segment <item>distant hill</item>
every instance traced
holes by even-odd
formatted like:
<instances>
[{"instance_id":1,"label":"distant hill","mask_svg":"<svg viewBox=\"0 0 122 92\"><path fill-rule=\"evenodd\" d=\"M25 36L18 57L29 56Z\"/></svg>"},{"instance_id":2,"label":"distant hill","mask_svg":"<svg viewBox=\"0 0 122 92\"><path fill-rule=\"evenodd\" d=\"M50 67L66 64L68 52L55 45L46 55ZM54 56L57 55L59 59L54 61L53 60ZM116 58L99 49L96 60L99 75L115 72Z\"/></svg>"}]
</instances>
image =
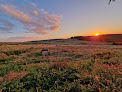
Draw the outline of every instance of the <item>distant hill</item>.
<instances>
[{"instance_id":1,"label":"distant hill","mask_svg":"<svg viewBox=\"0 0 122 92\"><path fill-rule=\"evenodd\" d=\"M68 39L76 39L86 41L103 41L110 42L117 41L122 42L122 34L106 34L106 35L92 36L76 36L69 38ZM47 42L56 41L60 41L67 40L65 39L50 39L46 40L43 40L31 41L28 42Z\"/></svg>"},{"instance_id":2,"label":"distant hill","mask_svg":"<svg viewBox=\"0 0 122 92\"><path fill-rule=\"evenodd\" d=\"M116 43L117 44L121 44L122 42L122 34L106 34L106 35L92 36L75 36L70 38L72 39L76 39L86 41L95 41L108 42L113 42L115 44Z\"/></svg>"},{"instance_id":3,"label":"distant hill","mask_svg":"<svg viewBox=\"0 0 122 92\"><path fill-rule=\"evenodd\" d=\"M77 36L71 37L71 39L75 39L89 41L105 41L109 42L114 41L122 41L122 34L106 34L106 35L92 36Z\"/></svg>"},{"instance_id":4,"label":"distant hill","mask_svg":"<svg viewBox=\"0 0 122 92\"><path fill-rule=\"evenodd\" d=\"M92 36L76 36L66 39L54 39L40 40L33 41L23 42L0 42L0 44L10 45L25 44L41 44L45 45L43 44L50 45L87 45L91 44L98 45L122 45L122 34L105 34L107 35Z\"/></svg>"},{"instance_id":5,"label":"distant hill","mask_svg":"<svg viewBox=\"0 0 122 92\"><path fill-rule=\"evenodd\" d=\"M44 40L32 41L28 41L31 42L37 42L48 41L56 41L65 40L63 39L47 39L49 40Z\"/></svg>"},{"instance_id":6,"label":"distant hill","mask_svg":"<svg viewBox=\"0 0 122 92\"><path fill-rule=\"evenodd\" d=\"M122 41L122 34L108 34L106 35L102 35L98 36L109 41L114 41L112 40L116 41L119 40L117 41Z\"/></svg>"},{"instance_id":7,"label":"distant hill","mask_svg":"<svg viewBox=\"0 0 122 92\"><path fill-rule=\"evenodd\" d=\"M98 41L100 45L102 43L100 42L105 43L110 43L114 45L122 45L122 34L106 34L106 35L92 36L76 36L66 39L52 39L44 40L30 41L25 43L32 44L80 44L78 45L83 44L90 44L88 43L93 44L98 44Z\"/></svg>"}]
</instances>

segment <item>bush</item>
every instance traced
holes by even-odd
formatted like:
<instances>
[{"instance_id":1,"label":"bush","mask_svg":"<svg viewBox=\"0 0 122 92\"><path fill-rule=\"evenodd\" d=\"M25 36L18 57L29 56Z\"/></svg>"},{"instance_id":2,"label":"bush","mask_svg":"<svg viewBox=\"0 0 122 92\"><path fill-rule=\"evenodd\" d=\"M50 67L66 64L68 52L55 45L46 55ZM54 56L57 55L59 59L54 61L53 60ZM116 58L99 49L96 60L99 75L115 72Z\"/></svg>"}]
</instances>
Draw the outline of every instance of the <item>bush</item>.
<instances>
[{"instance_id":1,"label":"bush","mask_svg":"<svg viewBox=\"0 0 122 92\"><path fill-rule=\"evenodd\" d=\"M9 58L8 57L6 54L2 53L0 53L0 61L4 61Z\"/></svg>"}]
</instances>

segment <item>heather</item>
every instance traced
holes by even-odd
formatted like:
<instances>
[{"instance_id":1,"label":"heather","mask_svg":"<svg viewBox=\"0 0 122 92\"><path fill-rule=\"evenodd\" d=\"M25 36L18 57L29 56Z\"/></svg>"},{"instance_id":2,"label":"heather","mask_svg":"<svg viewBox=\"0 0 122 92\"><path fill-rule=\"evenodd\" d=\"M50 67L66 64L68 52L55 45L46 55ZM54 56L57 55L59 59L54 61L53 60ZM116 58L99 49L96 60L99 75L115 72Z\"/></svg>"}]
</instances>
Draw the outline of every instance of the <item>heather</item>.
<instances>
[{"instance_id":1,"label":"heather","mask_svg":"<svg viewBox=\"0 0 122 92\"><path fill-rule=\"evenodd\" d=\"M0 46L0 88L2 92L120 92L121 90L122 78L122 68L121 70L122 64L122 46L118 45L92 45L88 44L80 45L45 45L39 44L33 45L35 44L26 45L20 44L18 45L4 45ZM50 50L48 51L52 52L52 54L46 56L42 55L41 50L45 48Z\"/></svg>"}]
</instances>

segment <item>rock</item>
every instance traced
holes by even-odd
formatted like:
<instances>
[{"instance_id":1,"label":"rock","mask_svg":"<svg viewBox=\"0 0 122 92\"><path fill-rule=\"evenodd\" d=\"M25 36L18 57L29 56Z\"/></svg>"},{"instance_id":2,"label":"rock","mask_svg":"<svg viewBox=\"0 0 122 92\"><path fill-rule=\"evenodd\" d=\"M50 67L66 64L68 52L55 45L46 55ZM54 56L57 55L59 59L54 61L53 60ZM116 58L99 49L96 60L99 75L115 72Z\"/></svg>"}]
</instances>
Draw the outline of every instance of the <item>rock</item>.
<instances>
[{"instance_id":1,"label":"rock","mask_svg":"<svg viewBox=\"0 0 122 92\"><path fill-rule=\"evenodd\" d=\"M43 51L40 53L44 56L47 56L52 54L52 52L47 51Z\"/></svg>"},{"instance_id":2,"label":"rock","mask_svg":"<svg viewBox=\"0 0 122 92\"><path fill-rule=\"evenodd\" d=\"M41 53L43 56L47 56L52 54L53 53L48 50L50 49L45 48L41 50Z\"/></svg>"}]
</instances>

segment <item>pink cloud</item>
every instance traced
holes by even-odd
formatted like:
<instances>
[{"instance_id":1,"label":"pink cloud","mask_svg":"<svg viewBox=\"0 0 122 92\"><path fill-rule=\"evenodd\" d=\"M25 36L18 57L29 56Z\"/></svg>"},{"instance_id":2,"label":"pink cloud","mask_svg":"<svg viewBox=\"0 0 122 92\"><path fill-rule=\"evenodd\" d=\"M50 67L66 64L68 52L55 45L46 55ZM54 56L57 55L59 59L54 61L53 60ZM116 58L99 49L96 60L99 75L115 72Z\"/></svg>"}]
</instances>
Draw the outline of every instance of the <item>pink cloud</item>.
<instances>
[{"instance_id":1,"label":"pink cloud","mask_svg":"<svg viewBox=\"0 0 122 92\"><path fill-rule=\"evenodd\" d=\"M59 26L52 26L51 25L50 30L55 31L56 31L61 27Z\"/></svg>"},{"instance_id":2,"label":"pink cloud","mask_svg":"<svg viewBox=\"0 0 122 92\"><path fill-rule=\"evenodd\" d=\"M20 9L20 8L14 6L6 5L0 5L1 11L5 14L10 16L11 18L12 19L17 21L20 22L21 26L25 29L27 30L27 32L35 33L40 34L47 34L52 31L58 31L60 27L60 19L63 17L53 14L52 15L48 14L48 12L43 9L38 9L34 3L32 3L32 7L31 8L29 7L24 7Z\"/></svg>"},{"instance_id":3,"label":"pink cloud","mask_svg":"<svg viewBox=\"0 0 122 92\"><path fill-rule=\"evenodd\" d=\"M1 5L1 7L5 13L9 14L11 17L23 23L25 22L30 23L32 21L30 17L23 13L23 12L16 9L11 6L5 5Z\"/></svg>"}]
</instances>

